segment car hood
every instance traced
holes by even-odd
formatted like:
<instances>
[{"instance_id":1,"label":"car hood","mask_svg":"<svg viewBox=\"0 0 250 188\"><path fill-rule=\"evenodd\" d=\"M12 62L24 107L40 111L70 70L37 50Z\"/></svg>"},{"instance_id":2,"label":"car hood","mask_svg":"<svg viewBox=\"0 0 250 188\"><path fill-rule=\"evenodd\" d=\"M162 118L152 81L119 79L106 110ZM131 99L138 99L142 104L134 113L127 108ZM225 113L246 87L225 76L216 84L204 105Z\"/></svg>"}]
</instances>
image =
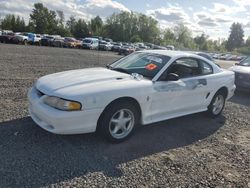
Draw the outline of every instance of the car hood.
<instances>
[{"instance_id":1,"label":"car hood","mask_svg":"<svg viewBox=\"0 0 250 188\"><path fill-rule=\"evenodd\" d=\"M250 67L244 66L232 66L234 67L230 67L229 70L236 72L250 74Z\"/></svg>"},{"instance_id":2,"label":"car hood","mask_svg":"<svg viewBox=\"0 0 250 188\"><path fill-rule=\"evenodd\" d=\"M139 81L131 76L131 75L111 70L104 68L86 68L88 69L83 69L67 71L53 74L42 77L38 80L36 84L36 88L42 92L48 95L65 94L76 94L80 92L88 93L91 92L101 91L106 88L113 88L118 86L125 85L129 85L123 83L130 81L138 82Z\"/></svg>"}]
</instances>

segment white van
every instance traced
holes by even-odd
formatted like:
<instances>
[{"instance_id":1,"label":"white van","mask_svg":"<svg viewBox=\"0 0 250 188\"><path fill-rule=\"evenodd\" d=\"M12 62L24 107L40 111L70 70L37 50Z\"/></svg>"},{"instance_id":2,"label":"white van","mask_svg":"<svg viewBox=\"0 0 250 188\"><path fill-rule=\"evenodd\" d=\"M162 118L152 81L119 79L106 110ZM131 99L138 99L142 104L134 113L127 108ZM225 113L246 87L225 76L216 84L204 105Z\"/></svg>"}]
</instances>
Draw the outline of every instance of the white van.
<instances>
[{"instance_id":1,"label":"white van","mask_svg":"<svg viewBox=\"0 0 250 188\"><path fill-rule=\"evenodd\" d=\"M82 47L85 49L98 49L99 44L99 40L95 38L84 38L82 42Z\"/></svg>"}]
</instances>

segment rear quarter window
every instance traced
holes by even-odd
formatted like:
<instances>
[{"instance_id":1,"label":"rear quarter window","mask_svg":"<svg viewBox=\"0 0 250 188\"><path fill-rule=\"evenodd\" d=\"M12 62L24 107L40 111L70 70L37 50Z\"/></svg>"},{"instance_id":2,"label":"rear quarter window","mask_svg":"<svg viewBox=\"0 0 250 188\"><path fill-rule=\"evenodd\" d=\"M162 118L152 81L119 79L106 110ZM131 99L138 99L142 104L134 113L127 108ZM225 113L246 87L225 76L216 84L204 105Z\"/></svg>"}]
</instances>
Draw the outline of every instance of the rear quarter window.
<instances>
[{"instance_id":1,"label":"rear quarter window","mask_svg":"<svg viewBox=\"0 0 250 188\"><path fill-rule=\"evenodd\" d=\"M201 74L203 75L212 74L213 72L213 67L211 65L204 61L200 60L199 64L200 62Z\"/></svg>"}]
</instances>

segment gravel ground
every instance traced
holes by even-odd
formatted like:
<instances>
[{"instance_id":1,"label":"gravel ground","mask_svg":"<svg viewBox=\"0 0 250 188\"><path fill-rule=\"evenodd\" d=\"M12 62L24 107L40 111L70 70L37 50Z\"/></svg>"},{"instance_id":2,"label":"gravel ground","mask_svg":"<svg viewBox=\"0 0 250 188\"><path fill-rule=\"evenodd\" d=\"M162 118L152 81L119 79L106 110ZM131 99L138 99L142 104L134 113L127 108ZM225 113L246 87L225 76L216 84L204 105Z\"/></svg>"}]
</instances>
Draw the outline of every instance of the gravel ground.
<instances>
[{"instance_id":1,"label":"gravel ground","mask_svg":"<svg viewBox=\"0 0 250 188\"><path fill-rule=\"evenodd\" d=\"M94 134L63 136L51 134L36 126L28 115L26 94L28 89L36 79L43 75L65 70L104 65L118 59L120 56L107 52L100 52L80 50L0 44L0 173L0 187L96 187L250 187L250 94L238 93L226 104L224 112L219 118L213 119L208 118L202 113L192 115L161 122L151 125L139 127L131 139L121 144L109 144Z\"/></svg>"}]
</instances>

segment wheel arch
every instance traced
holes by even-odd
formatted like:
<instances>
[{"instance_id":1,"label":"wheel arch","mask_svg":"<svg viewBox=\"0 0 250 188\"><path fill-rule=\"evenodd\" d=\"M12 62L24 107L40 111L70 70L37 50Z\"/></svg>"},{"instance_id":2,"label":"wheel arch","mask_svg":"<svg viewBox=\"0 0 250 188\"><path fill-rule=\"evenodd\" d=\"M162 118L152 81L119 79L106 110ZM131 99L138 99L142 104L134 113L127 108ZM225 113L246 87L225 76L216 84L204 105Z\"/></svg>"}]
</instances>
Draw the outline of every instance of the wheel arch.
<instances>
[{"instance_id":1,"label":"wheel arch","mask_svg":"<svg viewBox=\"0 0 250 188\"><path fill-rule=\"evenodd\" d=\"M215 94L220 92L224 94L226 100L228 96L228 88L225 86L224 86L220 88L220 90L219 88Z\"/></svg>"},{"instance_id":2,"label":"wheel arch","mask_svg":"<svg viewBox=\"0 0 250 188\"><path fill-rule=\"evenodd\" d=\"M139 112L139 120L141 123L142 113L141 106L139 102L135 98L127 96L123 97L120 97L110 102L104 109L98 119L97 123L97 127L98 129L99 122L100 122L105 111L111 106L117 102L119 102L124 101L129 102L135 105L136 109L137 108Z\"/></svg>"}]
</instances>

